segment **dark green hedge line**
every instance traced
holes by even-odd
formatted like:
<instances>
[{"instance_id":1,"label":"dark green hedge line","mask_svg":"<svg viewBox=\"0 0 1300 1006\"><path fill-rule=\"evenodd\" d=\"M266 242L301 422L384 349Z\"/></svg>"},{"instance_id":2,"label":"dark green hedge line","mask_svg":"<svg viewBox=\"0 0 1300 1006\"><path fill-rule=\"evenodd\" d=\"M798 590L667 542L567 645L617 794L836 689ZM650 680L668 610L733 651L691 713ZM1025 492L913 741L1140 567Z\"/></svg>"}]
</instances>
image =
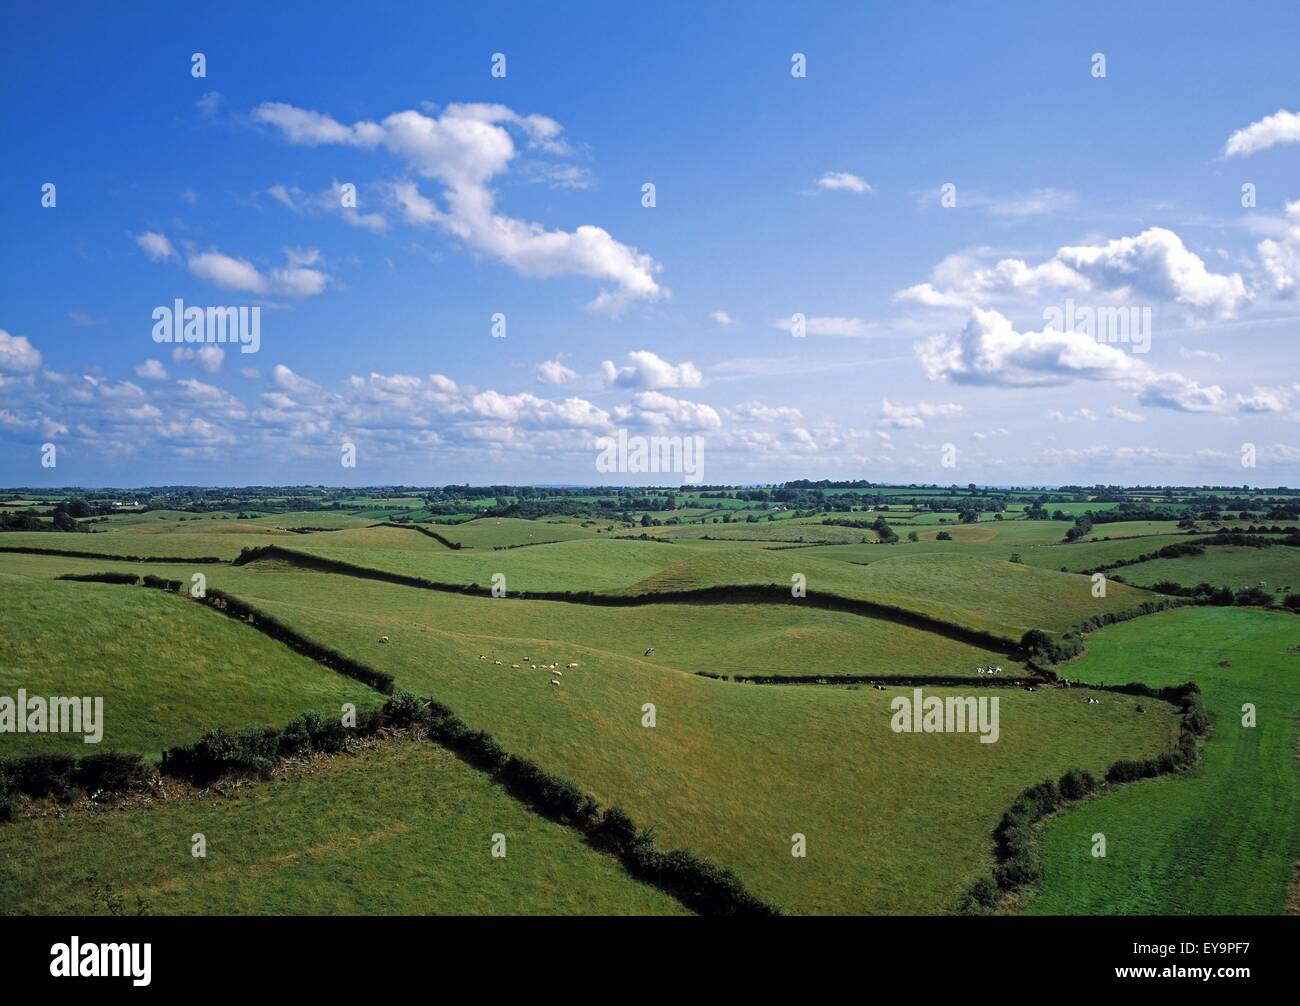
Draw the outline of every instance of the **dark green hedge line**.
<instances>
[{"instance_id":1,"label":"dark green hedge line","mask_svg":"<svg viewBox=\"0 0 1300 1006\"><path fill-rule=\"evenodd\" d=\"M802 598L793 598L788 587L780 585L751 585L706 587L680 591L631 594L609 594L590 591L513 591L509 598L616 607L681 603L789 603L887 619L1008 654L1015 652L1016 641L884 603L846 598L831 594L809 594ZM304 568L430 590L485 597L488 591L477 584L453 584L385 571L272 545L243 549L232 564L241 565L265 559L276 559L292 563Z\"/></svg>"},{"instance_id":2,"label":"dark green hedge line","mask_svg":"<svg viewBox=\"0 0 1300 1006\"><path fill-rule=\"evenodd\" d=\"M490 775L518 799L547 816L582 832L593 845L618 857L630 873L672 894L688 907L704 915L778 915L780 910L751 894L735 874L685 850L661 851L649 833L638 829L620 808L601 810L596 802L568 780L551 775L530 761L508 754L486 733L469 729L447 706L430 701L427 707L429 735Z\"/></svg>"},{"instance_id":3,"label":"dark green hedge line","mask_svg":"<svg viewBox=\"0 0 1300 1006\"><path fill-rule=\"evenodd\" d=\"M10 553L44 555L63 557L95 559L124 562L163 563L176 565L191 564L225 564L227 560L217 557L158 557L127 555L119 555L86 551L16 546L0 546L0 553Z\"/></svg>"},{"instance_id":4,"label":"dark green hedge line","mask_svg":"<svg viewBox=\"0 0 1300 1006\"><path fill-rule=\"evenodd\" d=\"M1108 571L1159 559L1194 557L1203 555L1206 546L1233 546L1259 548L1267 548L1279 545L1300 548L1300 535L1293 529L1287 530L1287 537L1277 540L1260 537L1260 535L1282 532L1280 528L1252 530L1247 531L1222 531L1212 536L1197 538L1164 546L1157 550L1126 559L1121 559L1086 570L1085 574Z\"/></svg>"},{"instance_id":5,"label":"dark green hedge line","mask_svg":"<svg viewBox=\"0 0 1300 1006\"><path fill-rule=\"evenodd\" d=\"M391 675L361 663L335 650L308 639L274 617L263 612L251 605L216 588L209 588L203 598L195 598L202 604L245 623L310 658L337 672L356 679L386 695L394 692L394 680Z\"/></svg>"},{"instance_id":6,"label":"dark green hedge line","mask_svg":"<svg viewBox=\"0 0 1300 1006\"><path fill-rule=\"evenodd\" d=\"M142 580L142 585L145 587L164 590L178 593L183 591L184 585L183 581L163 578L150 574L146 574Z\"/></svg>"},{"instance_id":7,"label":"dark green hedge line","mask_svg":"<svg viewBox=\"0 0 1300 1006\"><path fill-rule=\"evenodd\" d=\"M132 573L103 572L99 573L73 574L63 574L56 578L60 580L83 582L100 582L113 584L134 585L139 581L138 575Z\"/></svg>"},{"instance_id":8,"label":"dark green hedge line","mask_svg":"<svg viewBox=\"0 0 1300 1006\"><path fill-rule=\"evenodd\" d=\"M39 798L52 796L64 798L79 790L88 793L99 791L124 791L139 788L148 782L151 772L139 755L105 751L78 758L68 754L38 754L0 761L0 821L11 820L14 810L14 798L19 794Z\"/></svg>"},{"instance_id":9,"label":"dark green hedge line","mask_svg":"<svg viewBox=\"0 0 1300 1006\"><path fill-rule=\"evenodd\" d=\"M1100 628L1184 605L1184 600L1168 597L1162 597L1157 600L1143 602L1135 608L1101 613L1079 623L1059 637L1054 637L1042 630L1035 629L1027 631L1022 637L1019 646L1031 661L1049 664L1061 663L1081 654L1085 649L1083 634Z\"/></svg>"},{"instance_id":10,"label":"dark green hedge line","mask_svg":"<svg viewBox=\"0 0 1300 1006\"><path fill-rule=\"evenodd\" d=\"M416 531L439 542L450 549L458 550L462 548L462 544L452 541L432 530L416 524L403 524L392 522L382 522L373 526L395 528Z\"/></svg>"},{"instance_id":11,"label":"dark green hedge line","mask_svg":"<svg viewBox=\"0 0 1300 1006\"><path fill-rule=\"evenodd\" d=\"M993 907L1001 896L1038 882L1043 875L1033 827L1047 816L1101 788L1103 784L1085 770L1071 769L1057 781L1049 779L1023 790L1004 815L993 834L996 864L991 876L979 878L965 893L961 907L966 912ZM1179 740L1174 748L1150 759L1114 761L1105 774L1105 783L1115 785L1175 772L1194 765L1200 758L1199 739L1207 734L1213 722L1197 685L1192 683L1155 689L1139 682L1095 689L1171 702L1180 707Z\"/></svg>"},{"instance_id":12,"label":"dark green hedge line","mask_svg":"<svg viewBox=\"0 0 1300 1006\"><path fill-rule=\"evenodd\" d=\"M709 915L774 915L779 911L749 893L735 875L684 850L662 851L617 807L602 811L597 803L569 780L550 774L531 761L508 753L486 732L472 730L445 705L398 690L380 710L359 714L354 729L307 713L280 731L270 728L210 731L195 743L166 750L160 771L202 786L230 776L265 776L286 757L314 752L332 753L345 748L350 738L372 736L386 729L414 730L445 747L490 776L517 799L551 819L580 831L593 845L618 857L630 872L676 896L691 909Z\"/></svg>"}]
</instances>

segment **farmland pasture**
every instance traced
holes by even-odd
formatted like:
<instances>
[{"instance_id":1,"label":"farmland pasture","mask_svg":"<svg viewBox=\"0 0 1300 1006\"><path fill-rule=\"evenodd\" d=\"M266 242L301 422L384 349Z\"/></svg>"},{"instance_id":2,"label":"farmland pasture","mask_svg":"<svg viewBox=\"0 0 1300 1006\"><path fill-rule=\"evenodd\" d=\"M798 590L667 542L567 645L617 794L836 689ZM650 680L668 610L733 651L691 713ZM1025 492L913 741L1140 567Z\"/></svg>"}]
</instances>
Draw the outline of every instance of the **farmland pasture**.
<instances>
[{"instance_id":1,"label":"farmland pasture","mask_svg":"<svg viewBox=\"0 0 1300 1006\"><path fill-rule=\"evenodd\" d=\"M991 829L1010 798L1030 782L1079 764L1098 772L1115 757L1134 757L1166 749L1174 736L1173 708L1158 703L1155 716L1133 716L1130 710L1086 706L1066 692L1001 690L1001 740L984 746L972 735L920 736L891 732L889 700L904 691L725 683L653 664L643 658L606 651L603 638L558 639L540 618L538 638L495 637L474 618L458 628L448 606L456 601L508 612L514 605L551 604L431 593L387 584L292 571L232 570L228 588L311 638L393 673L399 685L447 703L472 726L583 787L604 803L618 803L670 845L683 845L736 870L753 891L801 913L952 911L965 885L991 863ZM509 667L538 650L560 663L577 662L558 688L548 686L549 674ZM816 843L817 854L791 863L789 836L798 830ZM655 729L641 726L645 702L658 709ZM936 774L946 781L941 802L928 796ZM493 652L503 665L477 659Z\"/></svg>"},{"instance_id":2,"label":"farmland pasture","mask_svg":"<svg viewBox=\"0 0 1300 1006\"><path fill-rule=\"evenodd\" d=\"M1045 875L1041 890L1026 910L1032 914L1281 914L1293 866L1300 858L1300 763L1296 760L1300 728L1300 620L1290 613L1203 607L1176 609L1103 629L1089 636L1089 654L1069 665L1069 674L1084 681L1113 683L1134 680L1157 686L1196 680L1217 722L1206 747L1203 766L1195 773L1146 782L1083 804L1062 815L1047 828L1041 845ZM1091 856L1091 835L1107 835L1107 856L1102 860ZM1257 707L1257 726L1243 725L1243 703Z\"/></svg>"},{"instance_id":3,"label":"farmland pasture","mask_svg":"<svg viewBox=\"0 0 1300 1006\"><path fill-rule=\"evenodd\" d=\"M805 578L809 593L893 606L1015 642L1031 627L1060 632L1095 614L1133 608L1152 597L1146 592L1114 583L1103 598L1093 598L1088 578L978 557L947 554L920 556L900 550L868 566L820 559L820 550L710 549L653 542L595 540L569 542L492 553L468 552L417 553L410 550L378 549L366 551L363 563L352 550L294 542L295 550L441 583L488 586L494 573L504 574L507 592L590 591L631 595L678 592L734 586L775 586L789 591L797 575Z\"/></svg>"},{"instance_id":4,"label":"farmland pasture","mask_svg":"<svg viewBox=\"0 0 1300 1006\"><path fill-rule=\"evenodd\" d=\"M1114 571L1130 584L1149 587L1162 581L1170 581L1186 586L1207 582L1215 586L1228 586L1235 590L1262 585L1265 590L1281 599L1283 595L1300 592L1300 549L1279 545L1266 548L1239 546L1208 546L1204 555L1172 559L1155 559L1122 568Z\"/></svg>"},{"instance_id":5,"label":"farmland pasture","mask_svg":"<svg viewBox=\"0 0 1300 1006\"><path fill-rule=\"evenodd\" d=\"M418 741L390 741L364 751L315 764L310 773L232 789L221 798L183 798L157 805L98 814L26 820L0 828L0 904L13 914L104 914L105 906L89 900L87 877L110 883L131 909L140 896L151 914L439 914L472 915L515 914L687 914L678 901L630 877L614 860L590 849L574 832L530 812L482 775L436 745ZM207 858L190 855L190 836L199 831L207 838ZM491 858L491 835L506 835L506 858Z\"/></svg>"},{"instance_id":6,"label":"farmland pasture","mask_svg":"<svg viewBox=\"0 0 1300 1006\"><path fill-rule=\"evenodd\" d=\"M277 725L310 708L334 716L346 701L364 710L382 703L377 693L181 597L146 588L12 576L0 565L0 695L14 696L21 687L31 696L102 696L104 735L98 747L87 746L79 735L44 733L0 733L0 758L57 750L82 755L106 749L137 752L156 759L165 747L190 742L212 726Z\"/></svg>"},{"instance_id":7,"label":"farmland pasture","mask_svg":"<svg viewBox=\"0 0 1300 1006\"><path fill-rule=\"evenodd\" d=\"M318 642L394 676L399 686L446 703L466 722L609 805L620 804L665 847L682 846L734 870L753 893L797 913L951 913L969 883L992 867L994 825L1022 787L1078 766L1100 774L1110 762L1164 752L1176 738L1175 710L1161 701L1087 703L1078 691L984 687L1030 673L1006 654L1028 628L1062 632L1100 613L1131 611L1157 595L1112 581L1100 599L1080 571L1193 539L1167 520L1096 525L1091 541L1060 545L1070 522L1023 520L1023 501L974 525L904 506L809 516L737 499L652 496L631 527L611 516L632 497L612 492L570 497L604 502L604 513L430 523L537 496L448 499L384 491L331 497L349 508L284 512L210 498L225 510L116 512L89 534L5 532L0 546L229 560L261 545L446 584L479 586L476 595L424 590L267 559L245 563L148 562L0 553L0 693L104 694L108 713L104 746L156 755L214 725L282 724L305 710L378 705L383 697L188 599L145 588L54 581L62 572L132 571L187 581L194 572ZM0 826L0 901L20 911L87 911L72 863L167 912L681 912L681 908L433 745L387 741L277 780L232 786L226 795ZM1200 681L1220 722L1201 769L1124 788L1063 814L1042 836L1048 878L1025 911L1277 911L1295 841L1295 691L1285 683L1295 616L1251 610L1195 608L1146 616L1089 635L1089 653L1061 670L1086 680ZM889 730L892 699L912 696L912 684L857 685L859 678L928 680L926 695L995 695L1001 704L999 742L983 746L974 735L908 735ZM1116 572L1137 584L1178 577L1292 584L1299 549L1212 548L1207 556L1126 566ZM1096 874L1077 855L1078 828L1112 831L1124 850ZM83 745L44 735L0 735L0 757ZM520 599L521 591L638 595L627 605ZM1265 867L1246 880L1223 852L1234 828ZM218 855L195 868L182 841L198 815ZM488 834L511 835L511 873L481 868ZM1244 700L1272 716L1255 736L1224 733ZM826 517L869 521L881 515L905 540L879 545L872 530L822 524ZM960 506L957 491L901 488L885 497L936 497ZM449 548L413 525L375 526L408 517L463 547ZM820 679L824 684L742 684L745 677ZM795 832L808 836L808 859L790 857ZM285 493L267 506L309 506L308 497ZM505 599L486 596L495 573L505 574ZM995 683L973 672L1000 663L1006 677ZM356 870L356 883L336 882L343 863ZM684 522L640 527L640 515ZM802 577L807 601L790 594Z\"/></svg>"}]
</instances>

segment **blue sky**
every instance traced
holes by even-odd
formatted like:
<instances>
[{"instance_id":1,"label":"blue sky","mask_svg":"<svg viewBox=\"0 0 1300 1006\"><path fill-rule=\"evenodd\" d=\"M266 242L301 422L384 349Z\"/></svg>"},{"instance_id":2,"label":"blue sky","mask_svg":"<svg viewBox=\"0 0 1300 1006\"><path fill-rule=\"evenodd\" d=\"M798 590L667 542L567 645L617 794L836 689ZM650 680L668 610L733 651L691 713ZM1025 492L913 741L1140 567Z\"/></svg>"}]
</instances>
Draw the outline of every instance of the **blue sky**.
<instances>
[{"instance_id":1,"label":"blue sky","mask_svg":"<svg viewBox=\"0 0 1300 1006\"><path fill-rule=\"evenodd\" d=\"M0 484L596 482L597 438L615 433L702 437L706 483L828 477L900 482L1290 484L1300 483L1300 372L1293 349L1300 312L1300 10L1293 4L908 5L670 4L622 10L603 5L114 4L5 4L0 50L4 236L0 250ZM179 298L193 306L260 306L260 350L155 343L152 311ZM1060 331L1043 312L1066 305L1150 315L1149 352L1094 331ZM339 466L343 442L356 444L356 468ZM40 466L45 443L57 445L57 468ZM807 76L791 76L792 54L805 54ZM356 209L343 206L341 185L356 185ZM192 76L192 53L206 57L206 77ZM505 315L506 337L492 337L492 315ZM493 53L505 54L505 77L491 75ZM55 206L41 206L44 183L55 183Z\"/></svg>"}]
</instances>

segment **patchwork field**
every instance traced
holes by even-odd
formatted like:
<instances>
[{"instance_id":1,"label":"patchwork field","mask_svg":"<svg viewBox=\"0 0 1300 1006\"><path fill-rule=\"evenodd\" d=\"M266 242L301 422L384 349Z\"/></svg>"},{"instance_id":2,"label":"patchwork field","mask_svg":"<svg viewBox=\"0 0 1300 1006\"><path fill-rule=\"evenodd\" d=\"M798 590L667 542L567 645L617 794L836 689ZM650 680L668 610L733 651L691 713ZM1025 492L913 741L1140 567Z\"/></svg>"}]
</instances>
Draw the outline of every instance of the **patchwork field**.
<instances>
[{"instance_id":1,"label":"patchwork field","mask_svg":"<svg viewBox=\"0 0 1300 1006\"><path fill-rule=\"evenodd\" d=\"M103 749L136 752L156 759L165 747L191 741L215 726L278 725L309 709L334 715L347 701L362 709L378 705L382 698L365 686L328 670L261 635L161 591L104 584L25 579L7 573L0 562L0 695L14 696L21 687L31 696L98 696L103 698L103 738L95 748L85 744L80 735L0 732L0 759L55 750L84 755Z\"/></svg>"},{"instance_id":2,"label":"patchwork field","mask_svg":"<svg viewBox=\"0 0 1300 1006\"><path fill-rule=\"evenodd\" d=\"M855 521L885 516L903 540L881 545L874 531L821 524L836 515L776 512L772 521L711 524L712 501L643 508L632 521L564 513L540 520L494 515L454 523L379 525L398 516L436 517L419 496L350 496L346 510L152 510L113 514L92 533L9 531L0 546L97 553L103 559L0 552L0 694L101 695L105 705L103 750L139 753L149 760L216 727L281 726L309 709L333 718L346 703L377 710L386 696L182 594L141 587L57 580L58 575L129 571L189 583L193 573L279 623L294 638L392 676L398 689L434 699L495 743L606 807L622 807L661 849L682 848L732 873L753 898L795 914L940 914L960 911L968 886L996 866L995 826L1024 787L1082 768L1101 777L1115 760L1155 758L1176 745L1177 709L1157 699L1087 701L1090 691L1057 687L1017 654L1027 630L1060 634L1097 615L1130 613L1160 596L1140 588L1177 571L1236 587L1291 584L1298 550L1213 547L1206 556L1126 566L1100 599L1080 571L1189 539L1168 520L1097 525L1111 539L1060 545L1067 523L1018 518L941 524L937 513L897 508L854 512ZM0 912L97 913L88 878L154 913L679 914L688 910L668 889L638 881L617 861L434 742L388 739L231 783L111 810L72 792L56 817L19 802L18 820L0 826ZM1090 683L1198 681L1220 722L1195 770L1106 791L1049 821L1039 840L1046 875L1012 904L1031 913L1281 911L1297 850L1296 721L1294 614L1234 607L1184 609L1139 617L1088 635L1087 653L1059 670ZM914 700L916 687L937 699L997 698L996 742L982 744L977 732L913 733L893 730L895 700ZM38 753L88 754L78 735L0 733L0 762ZM1110 835L1112 854L1102 865L1081 856L1079 833ZM1246 700L1262 710L1256 732L1232 727ZM1226 851L1237 841L1259 865L1248 877ZM287 551L234 564L243 549L268 545ZM385 583L387 573L469 591ZM188 855L195 831L210 843L206 861ZM509 858L490 856L493 834L507 834ZM745 513L731 498L716 509ZM790 855L799 835L807 856Z\"/></svg>"},{"instance_id":3,"label":"patchwork field","mask_svg":"<svg viewBox=\"0 0 1300 1006\"><path fill-rule=\"evenodd\" d=\"M399 741L313 766L309 772L207 798L180 798L160 805L98 814L28 820L0 828L0 905L13 914L107 914L108 906L89 897L90 881L109 883L131 913L141 898L148 914L289 915L424 914L684 915L679 902L632 878L613 860L592 850L569 830L531 813L477 772L434 744ZM207 839L208 857L196 858L189 853L195 832ZM491 857L492 834L505 835L506 857Z\"/></svg>"},{"instance_id":4,"label":"patchwork field","mask_svg":"<svg viewBox=\"0 0 1300 1006\"><path fill-rule=\"evenodd\" d=\"M1115 570L1130 584L1149 587L1162 581L1171 582L1190 587L1202 582L1239 589L1259 586L1271 593L1287 595L1300 591L1300 549L1284 546L1261 548L1234 546L1208 546L1204 555L1173 559L1154 559Z\"/></svg>"},{"instance_id":5,"label":"patchwork field","mask_svg":"<svg viewBox=\"0 0 1300 1006\"><path fill-rule=\"evenodd\" d=\"M1286 902L1287 884L1300 854L1300 632L1291 614L1198 607L1174 610L1098 631L1089 638L1089 655L1071 664L1069 674L1085 681L1141 681L1155 686L1197 680L1218 723L1206 747L1203 767L1195 774L1151 781L1085 804L1061 816L1047 830L1042 843L1045 875L1041 891L1027 909L1032 914L1281 914ZM1107 857L1091 856L1091 835L1106 835ZM1255 706L1256 726L1243 724L1243 705Z\"/></svg>"}]
</instances>

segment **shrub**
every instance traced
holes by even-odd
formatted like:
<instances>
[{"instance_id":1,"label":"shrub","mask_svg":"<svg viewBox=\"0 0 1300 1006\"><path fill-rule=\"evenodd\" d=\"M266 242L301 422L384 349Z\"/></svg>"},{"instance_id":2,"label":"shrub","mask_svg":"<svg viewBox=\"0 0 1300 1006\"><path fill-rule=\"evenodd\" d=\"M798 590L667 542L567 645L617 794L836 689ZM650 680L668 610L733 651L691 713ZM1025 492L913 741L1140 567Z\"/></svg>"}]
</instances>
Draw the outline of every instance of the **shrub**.
<instances>
[{"instance_id":1,"label":"shrub","mask_svg":"<svg viewBox=\"0 0 1300 1006\"><path fill-rule=\"evenodd\" d=\"M1069 801L1078 800L1092 792L1097 788L1098 782L1089 772L1076 769L1071 769L1062 776L1059 785L1059 790L1063 799Z\"/></svg>"},{"instance_id":2,"label":"shrub","mask_svg":"<svg viewBox=\"0 0 1300 1006\"><path fill-rule=\"evenodd\" d=\"M589 837L598 848L617 853L622 853L632 848L638 839L636 826L629 816L619 807L610 807L603 812L599 821L592 830Z\"/></svg>"},{"instance_id":3,"label":"shrub","mask_svg":"<svg viewBox=\"0 0 1300 1006\"><path fill-rule=\"evenodd\" d=\"M64 574L56 579L63 580L83 582L100 582L127 585L134 585L140 580L136 574L115 572L103 572L99 573L73 574Z\"/></svg>"},{"instance_id":4,"label":"shrub","mask_svg":"<svg viewBox=\"0 0 1300 1006\"><path fill-rule=\"evenodd\" d=\"M14 781L4 766L0 764L0 821L10 821L14 815L14 797L18 791Z\"/></svg>"},{"instance_id":5,"label":"shrub","mask_svg":"<svg viewBox=\"0 0 1300 1006\"><path fill-rule=\"evenodd\" d=\"M13 780L13 787L17 791L33 797L41 797L66 794L70 787L76 759L71 756L62 754L36 754L17 759L7 764L6 770Z\"/></svg>"},{"instance_id":6,"label":"shrub","mask_svg":"<svg viewBox=\"0 0 1300 1006\"><path fill-rule=\"evenodd\" d=\"M996 900L997 892L997 884L991 876L985 876L976 880L967 891L965 896L964 909L968 911L975 906L986 908L992 907Z\"/></svg>"},{"instance_id":7,"label":"shrub","mask_svg":"<svg viewBox=\"0 0 1300 1006\"><path fill-rule=\"evenodd\" d=\"M412 725L427 718L428 714L417 696L403 689L397 689L384 705L383 710L385 721L393 726L404 727Z\"/></svg>"},{"instance_id":8,"label":"shrub","mask_svg":"<svg viewBox=\"0 0 1300 1006\"><path fill-rule=\"evenodd\" d=\"M73 784L89 792L97 790L120 791L131 789L141 784L148 778L149 770L139 754L107 751L90 755L78 760L72 775Z\"/></svg>"},{"instance_id":9,"label":"shrub","mask_svg":"<svg viewBox=\"0 0 1300 1006\"><path fill-rule=\"evenodd\" d=\"M164 751L160 770L166 774L187 779L197 785L207 785L223 776L234 775L260 775L268 773L278 759L279 733L275 729L267 727L231 731L218 727L206 733L193 745L175 747Z\"/></svg>"},{"instance_id":10,"label":"shrub","mask_svg":"<svg viewBox=\"0 0 1300 1006\"><path fill-rule=\"evenodd\" d=\"M1235 604L1239 606L1270 606L1272 602L1271 595L1265 590L1257 586L1252 586L1239 591L1235 594Z\"/></svg>"}]
</instances>

